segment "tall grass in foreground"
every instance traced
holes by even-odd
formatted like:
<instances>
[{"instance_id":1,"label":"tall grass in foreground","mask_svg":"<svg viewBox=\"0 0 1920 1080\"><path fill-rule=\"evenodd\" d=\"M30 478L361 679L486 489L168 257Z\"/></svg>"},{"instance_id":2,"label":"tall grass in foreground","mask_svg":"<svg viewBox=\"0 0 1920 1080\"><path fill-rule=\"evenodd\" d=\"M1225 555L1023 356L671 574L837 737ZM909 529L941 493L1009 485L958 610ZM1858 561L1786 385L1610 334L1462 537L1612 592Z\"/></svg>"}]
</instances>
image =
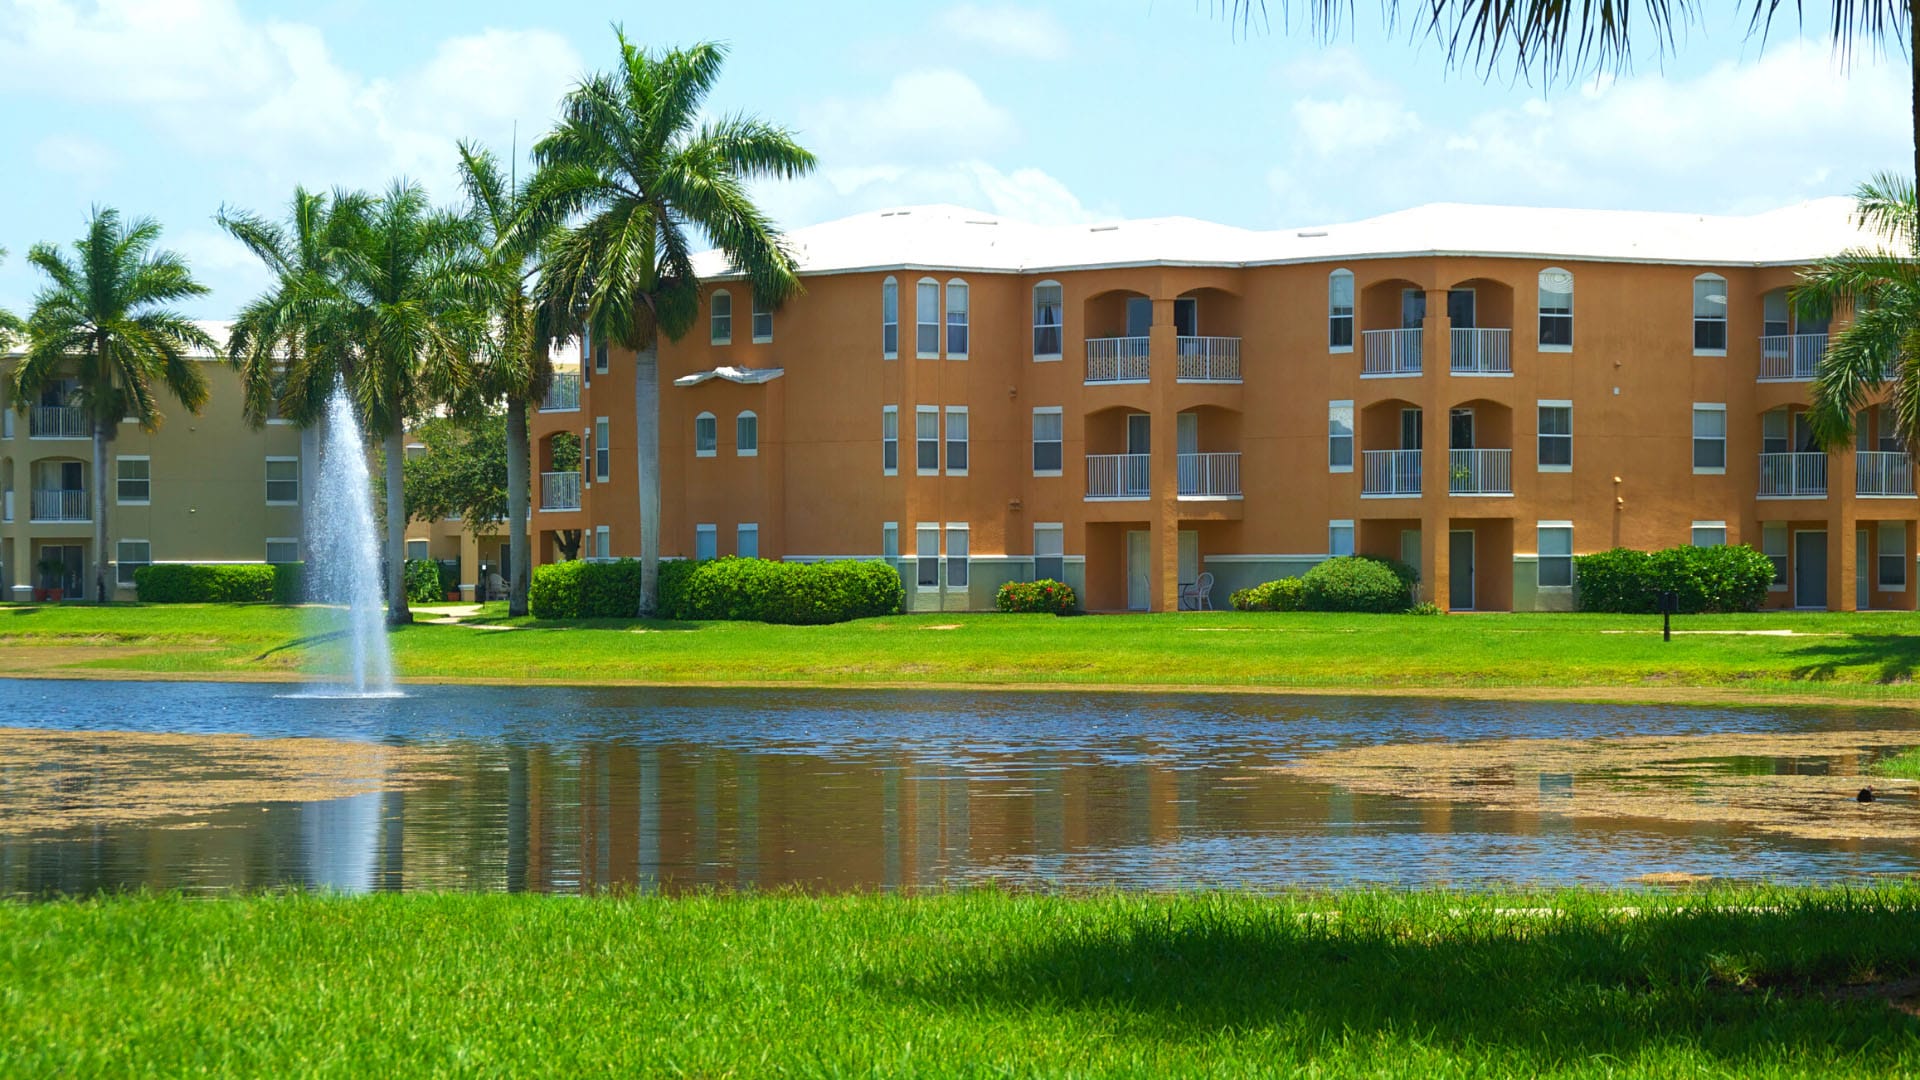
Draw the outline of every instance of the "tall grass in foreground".
<instances>
[{"instance_id":1,"label":"tall grass in foreground","mask_svg":"<svg viewBox=\"0 0 1920 1080\"><path fill-rule=\"evenodd\" d=\"M1868 890L1755 890L1683 894L1334 894L1271 899L1231 894L1048 896L971 892L908 899L883 895L592 899L456 895L255 898L210 902L154 897L0 907L0 1076L168 1073L390 1075L1288 1075L1298 1070L1391 1076L1911 1075L1920 1070L1920 1020L1887 1002L1888 984L1920 973L1920 887Z\"/></svg>"}]
</instances>

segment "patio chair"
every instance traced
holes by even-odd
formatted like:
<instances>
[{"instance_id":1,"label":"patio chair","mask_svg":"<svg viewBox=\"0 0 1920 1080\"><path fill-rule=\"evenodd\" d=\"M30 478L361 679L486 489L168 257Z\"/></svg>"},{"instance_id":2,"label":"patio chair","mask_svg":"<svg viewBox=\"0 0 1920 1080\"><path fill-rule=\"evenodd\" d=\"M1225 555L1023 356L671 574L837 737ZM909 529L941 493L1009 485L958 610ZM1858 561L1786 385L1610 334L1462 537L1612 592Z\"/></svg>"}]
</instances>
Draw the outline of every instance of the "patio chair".
<instances>
[{"instance_id":1,"label":"patio chair","mask_svg":"<svg viewBox=\"0 0 1920 1080\"><path fill-rule=\"evenodd\" d=\"M1196 581L1182 586L1179 598L1179 607L1183 610L1212 610L1211 597L1214 581L1213 575L1209 572L1202 572Z\"/></svg>"}]
</instances>

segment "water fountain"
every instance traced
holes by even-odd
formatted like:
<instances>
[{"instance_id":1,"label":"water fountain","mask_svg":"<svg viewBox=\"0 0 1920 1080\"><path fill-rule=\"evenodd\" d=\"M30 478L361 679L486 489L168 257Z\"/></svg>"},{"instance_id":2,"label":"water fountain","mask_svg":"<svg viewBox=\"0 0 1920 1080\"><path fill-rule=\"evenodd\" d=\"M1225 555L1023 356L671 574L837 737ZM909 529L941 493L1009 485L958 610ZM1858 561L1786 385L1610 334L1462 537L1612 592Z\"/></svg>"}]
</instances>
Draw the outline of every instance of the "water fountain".
<instances>
[{"instance_id":1,"label":"water fountain","mask_svg":"<svg viewBox=\"0 0 1920 1080\"><path fill-rule=\"evenodd\" d=\"M345 658L339 670L323 673L342 681L328 685L327 692L388 696L394 694L390 649L386 634L380 552L373 510L365 443L351 402L342 385L336 385L327 402L315 488L307 516L309 555L305 573L309 599L318 604L315 617L325 623L321 632L340 641Z\"/></svg>"}]
</instances>

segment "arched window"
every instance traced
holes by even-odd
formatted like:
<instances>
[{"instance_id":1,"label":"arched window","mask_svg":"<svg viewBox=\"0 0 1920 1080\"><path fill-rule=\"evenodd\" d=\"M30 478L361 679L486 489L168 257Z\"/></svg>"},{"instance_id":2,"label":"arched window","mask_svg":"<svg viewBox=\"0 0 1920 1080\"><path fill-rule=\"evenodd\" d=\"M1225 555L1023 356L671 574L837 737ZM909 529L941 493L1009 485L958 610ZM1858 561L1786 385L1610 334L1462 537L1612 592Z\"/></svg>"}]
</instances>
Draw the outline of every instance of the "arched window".
<instances>
[{"instance_id":1,"label":"arched window","mask_svg":"<svg viewBox=\"0 0 1920 1080\"><path fill-rule=\"evenodd\" d=\"M933 278L922 278L916 284L916 356L921 359L938 358L940 334L939 315L939 283Z\"/></svg>"},{"instance_id":2,"label":"arched window","mask_svg":"<svg viewBox=\"0 0 1920 1080\"><path fill-rule=\"evenodd\" d=\"M739 413L736 419L736 456L757 456L758 444L758 434L757 415L750 410Z\"/></svg>"},{"instance_id":3,"label":"arched window","mask_svg":"<svg viewBox=\"0 0 1920 1080\"><path fill-rule=\"evenodd\" d=\"M1330 352L1351 352L1354 342L1355 276L1349 271L1339 268L1329 275L1328 312L1328 338Z\"/></svg>"},{"instance_id":4,"label":"arched window","mask_svg":"<svg viewBox=\"0 0 1920 1080\"><path fill-rule=\"evenodd\" d=\"M899 304L898 284L895 278L888 276L882 282L882 329L883 359L896 359L898 354L899 318L898 308Z\"/></svg>"},{"instance_id":5,"label":"arched window","mask_svg":"<svg viewBox=\"0 0 1920 1080\"><path fill-rule=\"evenodd\" d=\"M1570 351L1573 341L1573 274L1563 269L1550 267L1541 271L1538 276L1538 348L1543 351Z\"/></svg>"},{"instance_id":6,"label":"arched window","mask_svg":"<svg viewBox=\"0 0 1920 1080\"><path fill-rule=\"evenodd\" d=\"M725 290L716 290L712 295L710 302L710 342L715 345L731 344L731 295Z\"/></svg>"},{"instance_id":7,"label":"arched window","mask_svg":"<svg viewBox=\"0 0 1920 1080\"><path fill-rule=\"evenodd\" d=\"M695 419L695 445L696 457L714 457L717 452L717 421L715 415L709 412L700 412Z\"/></svg>"},{"instance_id":8,"label":"arched window","mask_svg":"<svg viewBox=\"0 0 1920 1080\"><path fill-rule=\"evenodd\" d=\"M1724 354L1727 347L1727 328L1728 300L1726 279L1714 274L1703 274L1693 279L1693 310L1694 350L1696 354Z\"/></svg>"},{"instance_id":9,"label":"arched window","mask_svg":"<svg viewBox=\"0 0 1920 1080\"><path fill-rule=\"evenodd\" d=\"M1033 291L1033 355L1035 360L1059 360L1063 351L1063 290L1059 282L1049 280L1037 284Z\"/></svg>"},{"instance_id":10,"label":"arched window","mask_svg":"<svg viewBox=\"0 0 1920 1080\"><path fill-rule=\"evenodd\" d=\"M947 333L946 352L949 359L965 359L968 352L969 330L969 287L962 279L951 279L946 286L946 329Z\"/></svg>"}]
</instances>

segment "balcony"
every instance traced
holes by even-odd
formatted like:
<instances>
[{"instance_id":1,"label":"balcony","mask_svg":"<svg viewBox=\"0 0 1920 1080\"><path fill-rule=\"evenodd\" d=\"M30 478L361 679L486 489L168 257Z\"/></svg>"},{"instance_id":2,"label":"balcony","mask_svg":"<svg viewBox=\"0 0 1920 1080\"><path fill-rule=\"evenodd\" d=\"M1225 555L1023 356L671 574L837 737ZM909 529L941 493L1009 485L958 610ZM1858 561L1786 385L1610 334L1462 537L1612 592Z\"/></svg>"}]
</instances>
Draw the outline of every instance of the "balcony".
<instances>
[{"instance_id":1,"label":"balcony","mask_svg":"<svg viewBox=\"0 0 1920 1080\"><path fill-rule=\"evenodd\" d=\"M1362 451L1362 496L1379 498L1396 497L1418 497L1421 493L1421 450L1400 450Z\"/></svg>"},{"instance_id":2,"label":"balcony","mask_svg":"<svg viewBox=\"0 0 1920 1080\"><path fill-rule=\"evenodd\" d=\"M1450 369L1453 374L1507 376L1512 374L1510 343L1511 329L1473 328L1453 328L1450 332Z\"/></svg>"},{"instance_id":3,"label":"balcony","mask_svg":"<svg viewBox=\"0 0 1920 1080\"><path fill-rule=\"evenodd\" d=\"M579 372L555 372L552 376L544 398L540 406L541 412L578 411L580 407L581 379Z\"/></svg>"},{"instance_id":4,"label":"balcony","mask_svg":"<svg viewBox=\"0 0 1920 1080\"><path fill-rule=\"evenodd\" d=\"M1511 449L1455 449L1449 451L1449 494L1470 496L1489 495L1512 495Z\"/></svg>"},{"instance_id":5,"label":"balcony","mask_svg":"<svg viewBox=\"0 0 1920 1080\"><path fill-rule=\"evenodd\" d=\"M1102 500L1146 500L1150 493L1150 454L1102 454L1087 456L1088 478L1085 498L1089 501Z\"/></svg>"},{"instance_id":6,"label":"balcony","mask_svg":"<svg viewBox=\"0 0 1920 1080\"><path fill-rule=\"evenodd\" d=\"M1240 452L1224 453L1182 453L1177 455L1178 497L1185 499L1236 499L1242 496L1240 481Z\"/></svg>"},{"instance_id":7,"label":"balcony","mask_svg":"<svg viewBox=\"0 0 1920 1080\"><path fill-rule=\"evenodd\" d=\"M1403 376L1420 374L1422 369L1422 329L1414 328L1363 331L1363 376Z\"/></svg>"},{"instance_id":8,"label":"balcony","mask_svg":"<svg viewBox=\"0 0 1920 1080\"><path fill-rule=\"evenodd\" d=\"M1139 383L1149 381L1149 339L1144 336L1087 339L1087 364L1085 382L1089 384L1112 383Z\"/></svg>"},{"instance_id":9,"label":"balcony","mask_svg":"<svg viewBox=\"0 0 1920 1080\"><path fill-rule=\"evenodd\" d=\"M34 489L31 493L31 522L86 522L90 520L88 493L84 490L60 489Z\"/></svg>"},{"instance_id":10,"label":"balcony","mask_svg":"<svg viewBox=\"0 0 1920 1080\"><path fill-rule=\"evenodd\" d=\"M1904 452L1876 452L1862 451L1855 454L1856 495L1863 497L1915 497L1911 458Z\"/></svg>"},{"instance_id":11,"label":"balcony","mask_svg":"<svg viewBox=\"0 0 1920 1080\"><path fill-rule=\"evenodd\" d=\"M544 472L540 474L540 509L544 511L571 511L581 509L581 487L582 473L575 471L565 472Z\"/></svg>"},{"instance_id":12,"label":"balcony","mask_svg":"<svg viewBox=\"0 0 1920 1080\"><path fill-rule=\"evenodd\" d=\"M1761 356L1758 380L1764 382L1787 381L1810 381L1815 375L1819 362L1826 352L1829 336L1823 332L1787 335L1767 335L1761 337Z\"/></svg>"},{"instance_id":13,"label":"balcony","mask_svg":"<svg viewBox=\"0 0 1920 1080\"><path fill-rule=\"evenodd\" d=\"M1759 498L1824 498L1827 493L1827 474L1828 456L1823 452L1785 452L1759 454Z\"/></svg>"},{"instance_id":14,"label":"balcony","mask_svg":"<svg viewBox=\"0 0 1920 1080\"><path fill-rule=\"evenodd\" d=\"M31 407L29 415L30 437L52 439L80 439L89 438L91 434L85 415L79 407L38 405Z\"/></svg>"},{"instance_id":15,"label":"balcony","mask_svg":"<svg viewBox=\"0 0 1920 1080\"><path fill-rule=\"evenodd\" d=\"M1182 336L1177 338L1177 381L1195 383L1219 383L1238 384L1242 382L1240 347L1242 339L1235 337L1212 337Z\"/></svg>"}]
</instances>

